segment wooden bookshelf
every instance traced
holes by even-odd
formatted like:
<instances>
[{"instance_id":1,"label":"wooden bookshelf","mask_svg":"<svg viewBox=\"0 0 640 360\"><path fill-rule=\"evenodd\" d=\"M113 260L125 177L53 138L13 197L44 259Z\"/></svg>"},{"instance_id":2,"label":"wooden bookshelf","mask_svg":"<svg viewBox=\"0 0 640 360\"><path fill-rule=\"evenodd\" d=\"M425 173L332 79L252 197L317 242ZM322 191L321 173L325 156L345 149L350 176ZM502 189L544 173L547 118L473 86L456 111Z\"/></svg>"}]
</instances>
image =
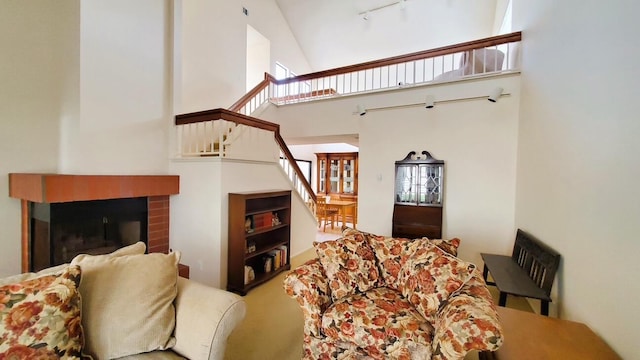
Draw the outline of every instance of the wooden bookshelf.
<instances>
[{"instance_id":1,"label":"wooden bookshelf","mask_svg":"<svg viewBox=\"0 0 640 360\"><path fill-rule=\"evenodd\" d=\"M234 193L229 193L229 209L227 289L234 292L244 295L252 288L269 280L283 271L290 269L290 235L291 213L291 190L275 190L269 191ZM248 279L244 273L247 266L253 268L254 278Z\"/></svg>"}]
</instances>

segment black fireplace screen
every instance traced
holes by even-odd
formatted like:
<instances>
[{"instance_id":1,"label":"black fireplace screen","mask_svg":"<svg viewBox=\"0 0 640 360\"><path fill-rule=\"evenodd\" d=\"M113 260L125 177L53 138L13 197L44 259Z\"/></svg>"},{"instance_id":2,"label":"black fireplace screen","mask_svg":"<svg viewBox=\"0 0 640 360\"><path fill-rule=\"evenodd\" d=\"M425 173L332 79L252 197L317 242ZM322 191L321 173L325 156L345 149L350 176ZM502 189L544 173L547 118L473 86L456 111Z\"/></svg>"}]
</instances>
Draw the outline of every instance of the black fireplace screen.
<instances>
[{"instance_id":1,"label":"black fireplace screen","mask_svg":"<svg viewBox=\"0 0 640 360\"><path fill-rule=\"evenodd\" d=\"M70 262L77 255L81 253L95 255L108 253L139 241L147 242L147 197L135 198L70 202L64 203L32 203L31 212L31 257L32 271L38 271L47 267Z\"/></svg>"}]
</instances>

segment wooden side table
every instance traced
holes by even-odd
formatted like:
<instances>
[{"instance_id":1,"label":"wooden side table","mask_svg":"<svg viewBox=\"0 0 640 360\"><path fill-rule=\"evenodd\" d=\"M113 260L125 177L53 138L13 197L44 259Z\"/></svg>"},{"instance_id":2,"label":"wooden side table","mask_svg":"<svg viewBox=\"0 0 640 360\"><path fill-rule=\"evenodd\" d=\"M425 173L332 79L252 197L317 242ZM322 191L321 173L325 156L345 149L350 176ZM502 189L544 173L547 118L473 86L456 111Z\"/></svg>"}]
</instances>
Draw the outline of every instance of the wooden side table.
<instances>
[{"instance_id":1,"label":"wooden side table","mask_svg":"<svg viewBox=\"0 0 640 360\"><path fill-rule=\"evenodd\" d=\"M498 306L498 313L503 327L505 340L502 346L495 352L485 352L480 354L480 359L485 360L561 360L598 360L621 359L606 343L587 326L581 323L542 316L532 313Z\"/></svg>"},{"instance_id":2,"label":"wooden side table","mask_svg":"<svg viewBox=\"0 0 640 360\"><path fill-rule=\"evenodd\" d=\"M190 271L190 270L189 266L180 263L179 262L178 267L179 276L189 279Z\"/></svg>"}]
</instances>

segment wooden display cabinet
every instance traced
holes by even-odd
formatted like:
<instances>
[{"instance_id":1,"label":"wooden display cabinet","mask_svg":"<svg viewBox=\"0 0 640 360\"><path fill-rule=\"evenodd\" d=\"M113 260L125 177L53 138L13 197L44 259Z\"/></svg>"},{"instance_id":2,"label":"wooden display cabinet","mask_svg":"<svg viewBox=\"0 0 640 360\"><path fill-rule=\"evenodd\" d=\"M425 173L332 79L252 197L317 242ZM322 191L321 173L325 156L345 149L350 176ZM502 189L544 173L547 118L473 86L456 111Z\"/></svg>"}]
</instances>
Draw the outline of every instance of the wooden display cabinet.
<instances>
[{"instance_id":1,"label":"wooden display cabinet","mask_svg":"<svg viewBox=\"0 0 640 360\"><path fill-rule=\"evenodd\" d=\"M317 192L319 196L323 196L330 195L332 198L350 200L356 200L358 188L358 152L352 152L350 153L316 153L317 159Z\"/></svg>"},{"instance_id":2,"label":"wooden display cabinet","mask_svg":"<svg viewBox=\"0 0 640 360\"><path fill-rule=\"evenodd\" d=\"M357 202L358 182L358 152L351 152L349 153L316 153L317 159L317 196L329 196L331 199ZM349 208L346 212L346 217L354 224L356 220L356 210Z\"/></svg>"},{"instance_id":3,"label":"wooden display cabinet","mask_svg":"<svg viewBox=\"0 0 640 360\"><path fill-rule=\"evenodd\" d=\"M280 190L276 191L229 193L229 209L227 289L234 292L244 295L252 288L265 282L282 272L290 269L290 235L291 213L291 190Z\"/></svg>"},{"instance_id":4,"label":"wooden display cabinet","mask_svg":"<svg viewBox=\"0 0 640 360\"><path fill-rule=\"evenodd\" d=\"M427 151L423 151L421 156L412 151L404 159L395 162L395 193L392 232L392 237L415 238L423 237L436 238L441 238L442 233L444 167L444 161L433 158Z\"/></svg>"}]
</instances>

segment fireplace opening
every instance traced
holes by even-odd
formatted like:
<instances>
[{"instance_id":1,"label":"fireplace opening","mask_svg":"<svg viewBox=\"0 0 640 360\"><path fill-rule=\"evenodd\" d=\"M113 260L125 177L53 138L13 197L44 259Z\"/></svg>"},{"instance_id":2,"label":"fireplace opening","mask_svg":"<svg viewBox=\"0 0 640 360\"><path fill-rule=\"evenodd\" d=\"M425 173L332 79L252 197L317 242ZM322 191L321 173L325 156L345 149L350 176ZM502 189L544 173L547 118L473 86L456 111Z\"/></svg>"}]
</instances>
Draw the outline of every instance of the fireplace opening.
<instances>
[{"instance_id":1,"label":"fireplace opening","mask_svg":"<svg viewBox=\"0 0 640 360\"><path fill-rule=\"evenodd\" d=\"M38 271L48 267L70 262L75 256L81 253L95 255L110 253L119 248L141 241L147 244L148 214L148 202L146 197L138 198L125 198L106 200L78 201L58 203L31 203L30 215L31 219L31 271Z\"/></svg>"}]
</instances>

